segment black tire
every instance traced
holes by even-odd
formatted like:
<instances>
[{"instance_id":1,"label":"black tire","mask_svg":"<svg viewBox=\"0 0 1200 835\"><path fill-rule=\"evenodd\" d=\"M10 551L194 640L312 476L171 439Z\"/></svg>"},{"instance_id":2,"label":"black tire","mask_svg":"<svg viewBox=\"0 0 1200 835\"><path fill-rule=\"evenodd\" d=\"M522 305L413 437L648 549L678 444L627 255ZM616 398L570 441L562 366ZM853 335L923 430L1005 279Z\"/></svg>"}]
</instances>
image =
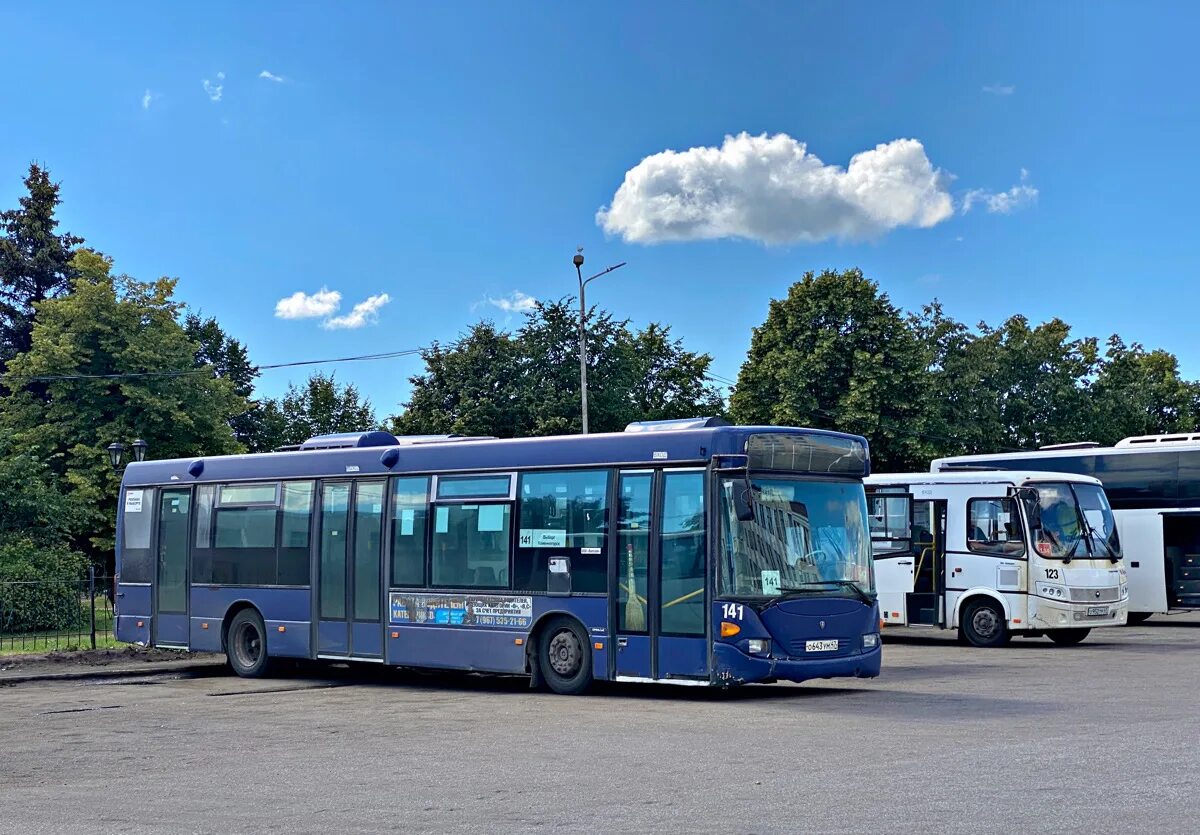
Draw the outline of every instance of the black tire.
<instances>
[{"instance_id":1,"label":"black tire","mask_svg":"<svg viewBox=\"0 0 1200 835\"><path fill-rule=\"evenodd\" d=\"M1128 612L1127 625L1135 625L1143 623L1150 619L1154 613L1150 612Z\"/></svg>"},{"instance_id":2,"label":"black tire","mask_svg":"<svg viewBox=\"0 0 1200 835\"><path fill-rule=\"evenodd\" d=\"M538 644L538 673L553 692L563 695L579 695L588 689L592 682L592 655L587 635L581 626L575 620L559 616L547 623L540 633Z\"/></svg>"},{"instance_id":3,"label":"black tire","mask_svg":"<svg viewBox=\"0 0 1200 835\"><path fill-rule=\"evenodd\" d=\"M1046 634L1055 644L1062 646L1072 646L1080 643L1087 637L1091 630L1090 628L1066 628L1049 630Z\"/></svg>"},{"instance_id":4,"label":"black tire","mask_svg":"<svg viewBox=\"0 0 1200 835\"><path fill-rule=\"evenodd\" d=\"M226 638L226 652L229 665L238 676L249 678L265 677L270 667L270 659L267 653L266 634L265 624L259 612L251 607L238 612L230 624Z\"/></svg>"},{"instance_id":5,"label":"black tire","mask_svg":"<svg viewBox=\"0 0 1200 835\"><path fill-rule=\"evenodd\" d=\"M960 639L975 647L988 648L1004 646L1010 641L1011 637L1002 608L998 603L986 598L978 598L968 602L964 607L960 625Z\"/></svg>"}]
</instances>

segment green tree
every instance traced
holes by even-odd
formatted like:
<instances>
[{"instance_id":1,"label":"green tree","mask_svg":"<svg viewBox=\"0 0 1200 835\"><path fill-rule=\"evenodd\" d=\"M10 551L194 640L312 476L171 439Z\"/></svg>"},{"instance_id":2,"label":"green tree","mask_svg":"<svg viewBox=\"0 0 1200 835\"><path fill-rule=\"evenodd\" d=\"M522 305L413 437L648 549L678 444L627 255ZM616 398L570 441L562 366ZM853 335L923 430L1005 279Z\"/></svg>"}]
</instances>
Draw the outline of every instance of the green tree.
<instances>
[{"instance_id":1,"label":"green tree","mask_svg":"<svg viewBox=\"0 0 1200 835\"><path fill-rule=\"evenodd\" d=\"M58 222L54 214L60 202L59 184L52 182L46 170L33 163L24 182L28 194L20 198L20 208L0 212L0 368L16 355L30 350L35 304L62 294L68 290L73 271L71 261L74 249L83 242L82 238L66 233L57 235Z\"/></svg>"},{"instance_id":2,"label":"green tree","mask_svg":"<svg viewBox=\"0 0 1200 835\"><path fill-rule=\"evenodd\" d=\"M44 458L62 480L64 492L90 510L88 546L94 556L111 554L118 475L113 473L104 450L112 441L147 440L151 458L169 458L232 453L241 450L229 426L231 416L247 411L246 401L235 393L232 381L216 377L211 368L195 368L197 348L178 321L182 306L172 298L176 281L167 278L144 284L126 276L111 276L111 261L98 253L80 250L71 263L76 275L69 294L37 304L31 349L10 361L7 380L14 393L5 400L0 419L18 447L31 449Z\"/></svg>"},{"instance_id":3,"label":"green tree","mask_svg":"<svg viewBox=\"0 0 1200 835\"><path fill-rule=\"evenodd\" d=\"M399 434L432 434L451 433L505 437L560 434L581 431L581 408L578 349L578 312L571 298L537 303L515 335L498 330L492 322L479 322L452 347L435 346L422 354L427 371L410 379L414 390L401 415L392 419L392 430ZM597 432L618 431L633 420L664 419L721 413L724 406L718 391L706 381L711 357L685 350L680 340L671 340L669 328L654 323L639 332L607 312L592 308L585 317L588 357L589 429Z\"/></svg>"},{"instance_id":4,"label":"green tree","mask_svg":"<svg viewBox=\"0 0 1200 835\"><path fill-rule=\"evenodd\" d=\"M872 446L872 458L879 469L897 469L914 466L925 456L924 391L926 357L906 319L874 282L855 269L842 272L808 273L791 287L786 298L771 301L765 323L753 330L749 353L729 402L737 423L809 426L865 434Z\"/></svg>"},{"instance_id":5,"label":"green tree","mask_svg":"<svg viewBox=\"0 0 1200 835\"><path fill-rule=\"evenodd\" d=\"M1115 334L1109 338L1106 352L1098 373L1088 392L1091 408L1091 424L1085 437L1103 443L1113 443L1125 437L1137 435L1196 431L1199 416L1196 411L1196 384L1185 381L1180 377L1177 357L1163 349L1147 351L1138 342L1128 346Z\"/></svg>"},{"instance_id":6,"label":"green tree","mask_svg":"<svg viewBox=\"0 0 1200 835\"><path fill-rule=\"evenodd\" d=\"M216 376L231 383L235 394L246 401L247 411L230 417L230 426L237 441L250 452L270 451L279 433L279 411L270 401L257 402L252 399L259 369L250 362L247 350L241 342L229 336L214 318L204 318L197 313L188 310L183 319L184 332L198 347L194 361L196 369L211 368Z\"/></svg>"},{"instance_id":7,"label":"green tree","mask_svg":"<svg viewBox=\"0 0 1200 835\"><path fill-rule=\"evenodd\" d=\"M267 401L263 405L264 440L273 447L298 444L311 437L319 435L372 430L379 426L370 401L361 397L357 388L353 384L339 385L332 374L315 373L300 387L291 385L280 401Z\"/></svg>"}]
</instances>

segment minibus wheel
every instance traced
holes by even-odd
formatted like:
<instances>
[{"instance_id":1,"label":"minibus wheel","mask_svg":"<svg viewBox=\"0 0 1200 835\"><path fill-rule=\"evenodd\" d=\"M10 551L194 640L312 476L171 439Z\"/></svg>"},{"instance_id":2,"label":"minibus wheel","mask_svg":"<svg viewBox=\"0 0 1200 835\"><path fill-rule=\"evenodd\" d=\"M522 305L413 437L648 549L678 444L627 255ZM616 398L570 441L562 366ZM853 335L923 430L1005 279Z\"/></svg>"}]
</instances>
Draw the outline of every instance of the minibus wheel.
<instances>
[{"instance_id":1,"label":"minibus wheel","mask_svg":"<svg viewBox=\"0 0 1200 835\"><path fill-rule=\"evenodd\" d=\"M256 609L246 608L236 613L230 624L226 641L226 652L229 665L238 676L250 678L263 677L269 668L269 658L267 653L266 630L262 617Z\"/></svg>"},{"instance_id":2,"label":"minibus wheel","mask_svg":"<svg viewBox=\"0 0 1200 835\"><path fill-rule=\"evenodd\" d=\"M977 598L966 603L960 623L960 635L968 643L974 646L987 648L1003 646L1008 643L1011 637L1002 608L999 604L989 598Z\"/></svg>"},{"instance_id":3,"label":"minibus wheel","mask_svg":"<svg viewBox=\"0 0 1200 835\"><path fill-rule=\"evenodd\" d=\"M590 686L592 679L592 656L587 636L577 622L570 618L558 617L550 621L540 632L538 663L540 675L553 692L564 695L577 695L582 693Z\"/></svg>"},{"instance_id":4,"label":"minibus wheel","mask_svg":"<svg viewBox=\"0 0 1200 835\"><path fill-rule=\"evenodd\" d=\"M1068 646L1078 644L1084 640L1090 632L1090 628L1067 628L1050 630L1046 634L1053 642L1059 645Z\"/></svg>"}]
</instances>

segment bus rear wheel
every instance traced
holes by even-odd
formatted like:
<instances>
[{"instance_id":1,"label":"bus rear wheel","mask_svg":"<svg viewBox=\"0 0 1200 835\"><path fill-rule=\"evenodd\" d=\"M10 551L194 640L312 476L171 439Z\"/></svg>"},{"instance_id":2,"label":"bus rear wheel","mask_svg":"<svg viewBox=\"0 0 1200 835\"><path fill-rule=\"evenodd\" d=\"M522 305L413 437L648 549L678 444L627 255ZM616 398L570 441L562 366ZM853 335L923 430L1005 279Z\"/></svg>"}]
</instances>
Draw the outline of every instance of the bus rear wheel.
<instances>
[{"instance_id":1,"label":"bus rear wheel","mask_svg":"<svg viewBox=\"0 0 1200 835\"><path fill-rule=\"evenodd\" d=\"M1003 611L999 604L989 599L977 599L966 603L960 623L960 637L972 646L984 648L1000 647L1007 644L1011 637Z\"/></svg>"},{"instance_id":2,"label":"bus rear wheel","mask_svg":"<svg viewBox=\"0 0 1200 835\"><path fill-rule=\"evenodd\" d=\"M1056 644L1064 646L1069 646L1078 644L1084 640L1090 632L1090 628L1067 628L1050 630L1046 634Z\"/></svg>"},{"instance_id":3,"label":"bus rear wheel","mask_svg":"<svg viewBox=\"0 0 1200 835\"><path fill-rule=\"evenodd\" d=\"M592 679L592 656L586 635L576 621L566 618L554 618L540 633L538 653L539 674L553 692L564 695L577 695L582 693L590 686Z\"/></svg>"},{"instance_id":4,"label":"bus rear wheel","mask_svg":"<svg viewBox=\"0 0 1200 835\"><path fill-rule=\"evenodd\" d=\"M254 609L248 608L240 611L235 615L230 625L226 641L226 652L229 665L238 676L249 678L263 677L267 672L269 667L266 640L266 631L262 616Z\"/></svg>"}]
</instances>

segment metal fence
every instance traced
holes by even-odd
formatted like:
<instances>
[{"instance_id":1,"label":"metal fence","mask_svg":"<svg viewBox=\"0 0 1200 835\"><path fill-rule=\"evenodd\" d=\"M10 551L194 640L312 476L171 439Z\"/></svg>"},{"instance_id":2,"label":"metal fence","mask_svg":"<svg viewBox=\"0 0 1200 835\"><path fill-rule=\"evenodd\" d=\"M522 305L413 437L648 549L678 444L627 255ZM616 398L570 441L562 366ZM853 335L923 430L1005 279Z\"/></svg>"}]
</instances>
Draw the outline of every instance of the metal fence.
<instances>
[{"instance_id":1,"label":"metal fence","mask_svg":"<svg viewBox=\"0 0 1200 835\"><path fill-rule=\"evenodd\" d=\"M114 607L111 595L113 587L112 577L97 574L92 567L84 576L52 577L26 581L0 581L0 654L11 652L41 652L94 648L114 645L113 634Z\"/></svg>"}]
</instances>

